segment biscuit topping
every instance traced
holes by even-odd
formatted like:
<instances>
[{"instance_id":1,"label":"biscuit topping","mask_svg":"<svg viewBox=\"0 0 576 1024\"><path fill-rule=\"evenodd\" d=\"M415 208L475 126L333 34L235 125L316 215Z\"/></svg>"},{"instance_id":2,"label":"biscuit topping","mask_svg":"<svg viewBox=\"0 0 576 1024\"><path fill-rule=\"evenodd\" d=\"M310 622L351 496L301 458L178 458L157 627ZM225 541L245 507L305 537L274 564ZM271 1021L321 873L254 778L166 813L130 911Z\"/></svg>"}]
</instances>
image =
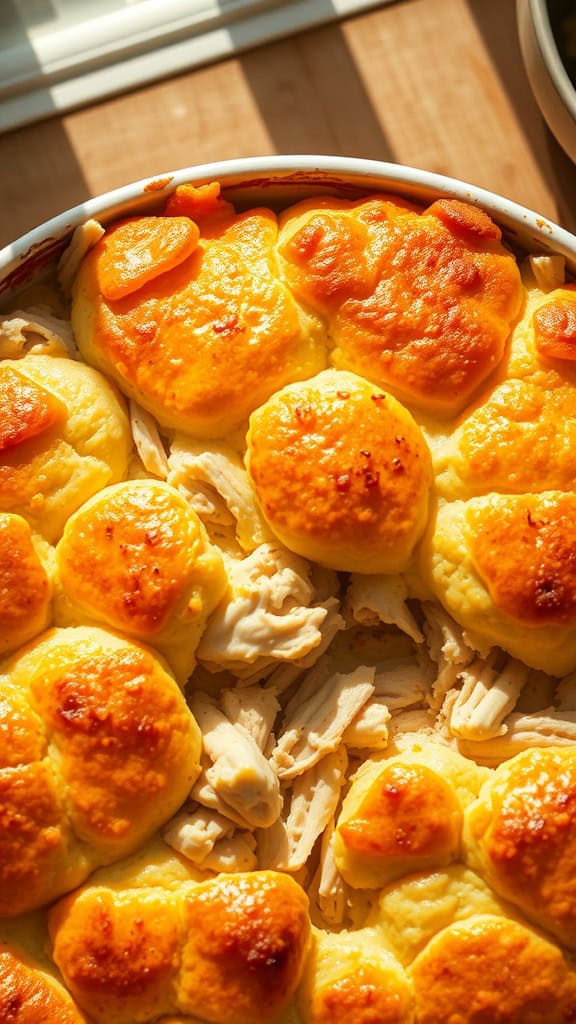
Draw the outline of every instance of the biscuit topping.
<instances>
[{"instance_id":1,"label":"biscuit topping","mask_svg":"<svg viewBox=\"0 0 576 1024\"><path fill-rule=\"evenodd\" d=\"M34 382L31 381L7 364L0 366L0 452L9 450L46 432L52 427L64 420L66 415L65 407L56 397Z\"/></svg>"}]
</instances>

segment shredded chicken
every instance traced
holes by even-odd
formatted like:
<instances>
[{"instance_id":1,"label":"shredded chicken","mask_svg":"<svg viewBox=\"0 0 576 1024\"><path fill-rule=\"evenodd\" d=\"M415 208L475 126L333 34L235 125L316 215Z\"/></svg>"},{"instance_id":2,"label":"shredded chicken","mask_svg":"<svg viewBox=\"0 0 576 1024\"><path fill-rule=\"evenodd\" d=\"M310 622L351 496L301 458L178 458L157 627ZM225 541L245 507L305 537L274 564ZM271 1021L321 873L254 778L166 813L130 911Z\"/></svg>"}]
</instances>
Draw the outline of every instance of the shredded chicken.
<instances>
[{"instance_id":1,"label":"shredded chicken","mask_svg":"<svg viewBox=\"0 0 576 1024\"><path fill-rule=\"evenodd\" d=\"M448 724L451 733L462 738L478 740L504 735L507 728L504 720L514 707L522 688L527 680L529 672L528 667L510 657L502 670L498 672L487 663L478 659L461 671L461 677L463 681L462 688L451 706Z\"/></svg>"},{"instance_id":2,"label":"shredded chicken","mask_svg":"<svg viewBox=\"0 0 576 1024\"><path fill-rule=\"evenodd\" d=\"M204 751L213 763L206 771L206 779L221 799L241 815L251 827L268 827L279 817L282 804L278 780L273 770L252 737L242 729L234 726L210 698L200 693L193 693L190 699L190 706L202 733Z\"/></svg>"},{"instance_id":3,"label":"shredded chicken","mask_svg":"<svg viewBox=\"0 0 576 1024\"><path fill-rule=\"evenodd\" d=\"M43 307L32 307L25 311L16 310L6 316L0 318L0 359L18 359L27 354L46 354L76 358L78 353L69 321L57 318Z\"/></svg>"},{"instance_id":4,"label":"shredded chicken","mask_svg":"<svg viewBox=\"0 0 576 1024\"><path fill-rule=\"evenodd\" d=\"M313 606L314 592L309 579L308 563L277 545L265 544L241 561L227 559L229 583L228 593L210 618L198 649L198 657L209 669L227 668L240 678L281 661L301 659L323 642L322 628L327 618L331 634L337 602L335 598Z\"/></svg>"},{"instance_id":5,"label":"shredded chicken","mask_svg":"<svg viewBox=\"0 0 576 1024\"><path fill-rule=\"evenodd\" d=\"M557 690L559 681L557 677L553 677L542 671L529 668L527 680L519 695L515 710L524 714L536 712L557 702Z\"/></svg>"},{"instance_id":6,"label":"shredded chicken","mask_svg":"<svg viewBox=\"0 0 576 1024\"><path fill-rule=\"evenodd\" d=\"M527 258L529 267L532 272L535 282L538 288L545 292L551 291L561 287L565 281L565 270L566 262L564 256L557 254L550 254L548 255L531 255Z\"/></svg>"},{"instance_id":7,"label":"shredded chicken","mask_svg":"<svg viewBox=\"0 0 576 1024\"><path fill-rule=\"evenodd\" d=\"M247 474L240 457L231 447L219 442L201 442L177 434L170 447L168 481L175 486L194 493L200 483L206 494L213 493L213 506L221 515L221 502L223 502L236 523L238 541L245 552L250 552L273 538L261 515Z\"/></svg>"},{"instance_id":8,"label":"shredded chicken","mask_svg":"<svg viewBox=\"0 0 576 1024\"><path fill-rule=\"evenodd\" d=\"M460 740L458 746L463 754L481 763L491 766L496 765L512 757L523 750L533 747L562 746L573 746L576 742L576 711L558 711L553 708L542 709L540 714L523 715L513 712L505 721L506 733L501 735L480 741Z\"/></svg>"},{"instance_id":9,"label":"shredded chicken","mask_svg":"<svg viewBox=\"0 0 576 1024\"><path fill-rule=\"evenodd\" d=\"M424 632L428 644L430 657L438 666L436 678L432 686L431 707L439 708L447 691L457 683L462 669L478 655L465 641L462 630L441 606L426 602L422 606L425 617Z\"/></svg>"},{"instance_id":10,"label":"shredded chicken","mask_svg":"<svg viewBox=\"0 0 576 1024\"><path fill-rule=\"evenodd\" d=\"M392 714L389 725L389 733L390 741L394 743L397 748L401 748L404 741L409 742L413 741L415 735L438 740L438 736L435 726L435 715L430 709L413 709Z\"/></svg>"},{"instance_id":11,"label":"shredded chicken","mask_svg":"<svg viewBox=\"0 0 576 1024\"><path fill-rule=\"evenodd\" d=\"M258 686L243 687L222 690L220 700L221 706L228 719L237 727L244 730L255 742L260 751L264 751L270 738L276 716L280 708L280 704L274 691Z\"/></svg>"},{"instance_id":12,"label":"shredded chicken","mask_svg":"<svg viewBox=\"0 0 576 1024\"><path fill-rule=\"evenodd\" d=\"M429 698L429 683L426 675L419 664L409 660L400 660L396 663L391 665L376 665L374 683L375 687L374 696L384 701L390 711L397 711L423 702Z\"/></svg>"},{"instance_id":13,"label":"shredded chicken","mask_svg":"<svg viewBox=\"0 0 576 1024\"><path fill-rule=\"evenodd\" d=\"M58 265L58 280L65 295L69 296L76 276L82 261L87 252L100 240L104 233L104 229L100 223L94 219L90 219L75 229L70 243L60 258Z\"/></svg>"},{"instance_id":14,"label":"shredded chicken","mask_svg":"<svg viewBox=\"0 0 576 1024\"><path fill-rule=\"evenodd\" d=\"M223 816L203 808L192 810L184 810L178 813L167 825L163 831L163 837L166 843L184 856L198 865L202 864L206 857L211 853L215 844L224 837L232 836L235 826L231 821Z\"/></svg>"},{"instance_id":15,"label":"shredded chicken","mask_svg":"<svg viewBox=\"0 0 576 1024\"><path fill-rule=\"evenodd\" d=\"M423 643L424 637L415 619L407 605L408 590L402 577L396 576L352 574L346 598L346 604L354 620L364 625L376 625L380 623L395 625L417 643Z\"/></svg>"},{"instance_id":16,"label":"shredded chicken","mask_svg":"<svg viewBox=\"0 0 576 1024\"><path fill-rule=\"evenodd\" d=\"M212 850L202 862L202 868L218 872L231 873L255 870L258 866L258 859L256 854L252 835L247 831L223 838L216 842Z\"/></svg>"},{"instance_id":17,"label":"shredded chicken","mask_svg":"<svg viewBox=\"0 0 576 1024\"><path fill-rule=\"evenodd\" d=\"M223 800L216 791L213 785L207 780L206 774L212 763L208 761L194 785L190 794L191 799L210 811L220 815L228 820L239 828L244 829L250 828L250 823L246 818Z\"/></svg>"},{"instance_id":18,"label":"shredded chicken","mask_svg":"<svg viewBox=\"0 0 576 1024\"><path fill-rule=\"evenodd\" d=\"M388 745L388 724L391 716L387 705L382 698L373 696L369 698L343 734L343 743L348 747L356 749L382 750Z\"/></svg>"},{"instance_id":19,"label":"shredded chicken","mask_svg":"<svg viewBox=\"0 0 576 1024\"><path fill-rule=\"evenodd\" d=\"M273 665L267 669L265 683L266 688L272 691L277 696L282 695L285 691L290 689L295 682L303 675L304 669L298 659L293 662L286 662L279 665L275 669ZM246 680L243 679L239 681L241 685L245 684Z\"/></svg>"},{"instance_id":20,"label":"shredded chicken","mask_svg":"<svg viewBox=\"0 0 576 1024\"><path fill-rule=\"evenodd\" d=\"M151 474L165 480L168 474L168 461L154 417L133 400L129 402L131 431L138 454L146 471Z\"/></svg>"},{"instance_id":21,"label":"shredded chicken","mask_svg":"<svg viewBox=\"0 0 576 1024\"><path fill-rule=\"evenodd\" d=\"M196 513L204 521L206 528L212 530L216 527L234 528L234 539L236 539L234 518L228 509L223 499L211 486L196 480L192 480L185 484L181 482L177 484L171 483L188 502ZM238 557L242 557L243 551L238 545Z\"/></svg>"},{"instance_id":22,"label":"shredded chicken","mask_svg":"<svg viewBox=\"0 0 576 1024\"><path fill-rule=\"evenodd\" d=\"M305 865L317 840L333 817L340 799L340 793L346 777L347 758L345 749L341 746L335 751L328 754L311 768L295 779L292 789L289 810L284 820L279 820L275 825L265 853L261 846L261 856L268 856L262 867L293 872Z\"/></svg>"},{"instance_id":23,"label":"shredded chicken","mask_svg":"<svg viewBox=\"0 0 576 1024\"><path fill-rule=\"evenodd\" d=\"M279 694L290 687L302 674L304 670L312 667L317 663L329 648L337 631L345 629L345 622L339 611L338 600L334 597L325 599L322 603L318 602L314 607L326 607L326 616L320 627L321 637L320 643L304 656L280 664L274 659L263 658L257 663L256 668L249 670L247 674L241 673L238 679L239 685L251 685L265 680L266 687Z\"/></svg>"},{"instance_id":24,"label":"shredded chicken","mask_svg":"<svg viewBox=\"0 0 576 1024\"><path fill-rule=\"evenodd\" d=\"M324 665L312 670L287 706L286 713L271 761L280 778L291 779L309 769L323 757L339 746L345 732L374 692L374 667L361 666L351 673L329 675L321 685L315 686L316 682L324 673Z\"/></svg>"},{"instance_id":25,"label":"shredded chicken","mask_svg":"<svg viewBox=\"0 0 576 1024\"><path fill-rule=\"evenodd\" d=\"M345 915L348 892L348 888L336 866L333 843L335 822L333 818L324 832L321 849L319 875L317 881L317 902L319 910L325 922L330 926L337 926L343 923Z\"/></svg>"}]
</instances>

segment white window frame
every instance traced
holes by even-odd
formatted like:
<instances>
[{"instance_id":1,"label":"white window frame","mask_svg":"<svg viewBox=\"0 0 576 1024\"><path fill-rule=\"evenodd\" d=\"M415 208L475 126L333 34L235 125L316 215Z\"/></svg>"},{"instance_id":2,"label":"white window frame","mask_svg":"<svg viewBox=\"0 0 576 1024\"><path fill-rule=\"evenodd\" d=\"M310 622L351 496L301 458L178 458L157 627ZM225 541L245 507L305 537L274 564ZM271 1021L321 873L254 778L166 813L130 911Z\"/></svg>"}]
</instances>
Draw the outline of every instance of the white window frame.
<instances>
[{"instance_id":1,"label":"white window frame","mask_svg":"<svg viewBox=\"0 0 576 1024\"><path fill-rule=\"evenodd\" d=\"M170 75L179 73L313 26L317 26L392 1L388 0L143 0L99 16L90 15L79 23L50 30L50 26L30 31L26 40L0 49L0 132L78 107Z\"/></svg>"}]
</instances>

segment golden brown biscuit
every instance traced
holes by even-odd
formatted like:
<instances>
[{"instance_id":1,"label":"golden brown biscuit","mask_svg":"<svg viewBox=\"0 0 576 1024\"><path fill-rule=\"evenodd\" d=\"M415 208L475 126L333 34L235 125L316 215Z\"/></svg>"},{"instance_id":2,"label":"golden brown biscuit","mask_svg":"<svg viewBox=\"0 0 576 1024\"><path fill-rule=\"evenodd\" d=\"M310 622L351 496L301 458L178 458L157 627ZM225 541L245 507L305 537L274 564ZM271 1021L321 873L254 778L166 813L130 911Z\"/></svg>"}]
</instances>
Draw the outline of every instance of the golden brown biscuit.
<instances>
[{"instance_id":1,"label":"golden brown biscuit","mask_svg":"<svg viewBox=\"0 0 576 1024\"><path fill-rule=\"evenodd\" d=\"M422 213L400 201L387 198L372 198L355 202L310 200L284 212L279 247L283 269L291 288L326 318L335 347L330 358L336 367L357 372L406 401L442 417L459 412L501 360L510 329L520 309L522 294L520 275L513 257L501 244L501 230L480 209L454 200L440 199Z\"/></svg>"},{"instance_id":2,"label":"golden brown biscuit","mask_svg":"<svg viewBox=\"0 0 576 1024\"><path fill-rule=\"evenodd\" d=\"M223 436L241 424L251 411L285 383L312 375L327 365L324 335L316 318L304 312L277 275L275 251L278 229L275 215L264 208L238 215L211 192L188 189L180 199L174 198L169 208L175 215L124 221L112 227L85 258L74 287L72 323L83 357L118 382L122 390L155 415L163 426L176 428L204 437ZM203 227L199 241L196 223L180 211L189 210ZM135 232L139 235L137 249L132 248Z\"/></svg>"},{"instance_id":3,"label":"golden brown biscuit","mask_svg":"<svg viewBox=\"0 0 576 1024\"><path fill-rule=\"evenodd\" d=\"M488 885L481 877L459 862L436 871L409 875L385 888L378 896L378 904L369 917L369 923L372 928L379 929L380 942L388 948L403 965L409 965L435 935L453 924L477 915L510 916L509 907Z\"/></svg>"},{"instance_id":4,"label":"golden brown biscuit","mask_svg":"<svg viewBox=\"0 0 576 1024\"><path fill-rule=\"evenodd\" d=\"M368 573L397 572L405 569L425 526L431 477L429 452L421 432L408 411L399 402L357 375L328 369L310 380L283 388L251 416L247 442L247 466L263 514L271 529L287 548L330 568Z\"/></svg>"},{"instance_id":5,"label":"golden brown biscuit","mask_svg":"<svg viewBox=\"0 0 576 1024\"><path fill-rule=\"evenodd\" d=\"M132 439L124 407L114 388L97 371L72 360L53 356L29 355L18 361L0 362L0 403L2 410L2 426L0 430L0 511L19 514L28 520L33 530L52 542L58 538L69 515L100 488L121 479L125 474L132 445Z\"/></svg>"},{"instance_id":6,"label":"golden brown biscuit","mask_svg":"<svg viewBox=\"0 0 576 1024\"><path fill-rule=\"evenodd\" d=\"M50 630L5 663L0 681L1 702L5 711L0 727L0 916L12 916L46 903L81 883L95 866L113 861L131 852L173 814L183 802L199 772L200 733L175 681L150 651L94 627Z\"/></svg>"},{"instance_id":7,"label":"golden brown biscuit","mask_svg":"<svg viewBox=\"0 0 576 1024\"><path fill-rule=\"evenodd\" d=\"M57 624L75 624L91 620L99 622L150 643L166 656L178 678L185 681L195 665L195 652L207 619L226 590L227 579L220 553L209 541L200 519L176 489L160 480L133 480L106 488L83 505L68 522L56 551L59 582L63 592L56 604Z\"/></svg>"},{"instance_id":8,"label":"golden brown biscuit","mask_svg":"<svg viewBox=\"0 0 576 1024\"><path fill-rule=\"evenodd\" d=\"M573 309L576 323L576 293L563 288L546 294L529 285L523 314L513 333L508 355L500 366L493 384L464 413L455 425L449 438L434 454L434 466L438 493L448 499L467 498L491 492L515 493L576 489L576 367L567 350L561 324L570 320L564 308Z\"/></svg>"},{"instance_id":9,"label":"golden brown biscuit","mask_svg":"<svg viewBox=\"0 0 576 1024\"><path fill-rule=\"evenodd\" d=\"M421 570L440 602L468 632L473 643L482 651L497 644L530 666L561 676L576 668L576 494L553 491L532 495L491 495L441 506L421 548Z\"/></svg>"},{"instance_id":10,"label":"golden brown biscuit","mask_svg":"<svg viewBox=\"0 0 576 1024\"><path fill-rule=\"evenodd\" d=\"M272 1022L291 998L300 979L309 936L308 899L300 887L287 875L265 871L218 877L201 884L184 883L179 886L113 890L103 885L88 886L60 902L50 913L49 922L54 958L74 996L97 1024L128 1024L155 1020L160 1015L187 1014L219 1024L253 1024L257 1020Z\"/></svg>"},{"instance_id":11,"label":"golden brown biscuit","mask_svg":"<svg viewBox=\"0 0 576 1024\"><path fill-rule=\"evenodd\" d=\"M576 293L575 286L566 285L562 288L555 290L535 312L533 318L535 346L539 355L548 360L572 363L576 360Z\"/></svg>"},{"instance_id":12,"label":"golden brown biscuit","mask_svg":"<svg viewBox=\"0 0 576 1024\"><path fill-rule=\"evenodd\" d=\"M540 379L512 379L498 385L456 429L454 434L436 456L435 465L438 493L448 499L472 497L493 492L518 493L576 489L576 386L550 374L547 381L541 373Z\"/></svg>"},{"instance_id":13,"label":"golden brown biscuit","mask_svg":"<svg viewBox=\"0 0 576 1024\"><path fill-rule=\"evenodd\" d=\"M344 932L336 934L317 932L299 994L298 1003L305 1024L413 1024L412 990L401 966L383 947L380 937L368 928L352 933Z\"/></svg>"},{"instance_id":14,"label":"golden brown biscuit","mask_svg":"<svg viewBox=\"0 0 576 1024\"><path fill-rule=\"evenodd\" d=\"M86 1024L86 1019L64 988L56 979L26 960L18 953L0 943L0 1021L4 1024Z\"/></svg>"},{"instance_id":15,"label":"golden brown biscuit","mask_svg":"<svg viewBox=\"0 0 576 1024\"><path fill-rule=\"evenodd\" d=\"M463 808L477 795L487 772L447 747L429 741L397 755L365 761L354 778L337 823L334 845L336 864L345 881L354 888L379 888L399 877L434 866L447 865L459 856Z\"/></svg>"},{"instance_id":16,"label":"golden brown biscuit","mask_svg":"<svg viewBox=\"0 0 576 1024\"><path fill-rule=\"evenodd\" d=\"M52 592L51 569L49 565L49 549L38 538L34 538L27 522L20 516L0 513L0 655L15 649L46 628L50 620Z\"/></svg>"},{"instance_id":17,"label":"golden brown biscuit","mask_svg":"<svg viewBox=\"0 0 576 1024\"><path fill-rule=\"evenodd\" d=\"M466 858L500 894L521 908L528 917L555 935L567 946L576 948L576 879L574 873L574 859L576 855L576 751L572 748L554 748L527 750L498 767L466 814L464 838Z\"/></svg>"},{"instance_id":18,"label":"golden brown biscuit","mask_svg":"<svg viewBox=\"0 0 576 1024\"><path fill-rule=\"evenodd\" d=\"M576 977L558 948L519 923L488 915L474 917L441 931L415 960L409 971L414 987L417 1024L540 1024L545 1021L555 1024L567 1024L576 1018Z\"/></svg>"}]
</instances>

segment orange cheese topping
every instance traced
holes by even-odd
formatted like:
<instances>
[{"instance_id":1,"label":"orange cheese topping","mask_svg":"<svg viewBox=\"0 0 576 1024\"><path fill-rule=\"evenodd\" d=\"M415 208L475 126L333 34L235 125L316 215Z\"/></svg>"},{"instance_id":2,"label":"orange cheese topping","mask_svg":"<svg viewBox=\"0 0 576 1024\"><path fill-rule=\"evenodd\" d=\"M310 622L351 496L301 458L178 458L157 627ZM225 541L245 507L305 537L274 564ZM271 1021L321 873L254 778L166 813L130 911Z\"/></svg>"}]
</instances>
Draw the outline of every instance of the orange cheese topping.
<instances>
[{"instance_id":1,"label":"orange cheese topping","mask_svg":"<svg viewBox=\"0 0 576 1024\"><path fill-rule=\"evenodd\" d=\"M374 564L387 553L401 559L404 546L410 553L420 533L425 513L430 476L429 453L421 433L409 413L395 399L354 376L328 372L278 393L251 416L248 439L249 469L263 513L274 532L292 548L307 556L302 544L326 544L330 551L311 547L309 557L341 559L336 568L348 569L348 548L370 552Z\"/></svg>"},{"instance_id":2,"label":"orange cheese topping","mask_svg":"<svg viewBox=\"0 0 576 1024\"><path fill-rule=\"evenodd\" d=\"M417 959L411 969L415 990L416 1018L420 1024L531 1024L543 1020L563 1024L574 1019L576 1012L576 981L558 949L519 924L486 915L447 929L440 933Z\"/></svg>"},{"instance_id":3,"label":"orange cheese topping","mask_svg":"<svg viewBox=\"0 0 576 1024\"><path fill-rule=\"evenodd\" d=\"M531 626L564 625L576 622L576 494L552 492L547 494L499 497L487 506L467 509L467 519L471 536L470 547L475 566L487 587L496 607L513 618Z\"/></svg>"},{"instance_id":4,"label":"orange cheese topping","mask_svg":"<svg viewBox=\"0 0 576 1024\"><path fill-rule=\"evenodd\" d=\"M296 206L292 235L290 217L286 217L280 252L288 281L294 290L328 318L333 344L332 365L359 373L382 387L390 387L398 397L441 415L451 415L463 407L479 385L499 363L522 298L521 280L514 258L502 247L500 230L482 210L453 200L440 200L421 214L405 204L384 199L371 199L352 204L334 202L331 209L310 209L308 220Z\"/></svg>"},{"instance_id":5,"label":"orange cheese topping","mask_svg":"<svg viewBox=\"0 0 576 1024\"><path fill-rule=\"evenodd\" d=\"M53 1022L60 1024L86 1024L85 1018L75 1006L65 991L43 972L35 969L9 950L0 948L0 1020L5 1024L49 1024Z\"/></svg>"},{"instance_id":6,"label":"orange cheese topping","mask_svg":"<svg viewBox=\"0 0 576 1024\"><path fill-rule=\"evenodd\" d=\"M109 230L100 243L101 253L98 262L98 280L101 292L106 299L112 301L123 298L135 292L164 273L175 268L191 255L196 248L199 238L199 229L193 221L186 217L139 217L120 223Z\"/></svg>"},{"instance_id":7,"label":"orange cheese topping","mask_svg":"<svg viewBox=\"0 0 576 1024\"><path fill-rule=\"evenodd\" d=\"M473 841L478 843L483 868L494 887L572 947L576 946L576 878L574 874L574 861L576 857L576 760L570 747L529 750L501 766L491 784L489 806L482 800L468 811L468 824Z\"/></svg>"},{"instance_id":8,"label":"orange cheese topping","mask_svg":"<svg viewBox=\"0 0 576 1024\"><path fill-rule=\"evenodd\" d=\"M407 982L392 971L388 972L368 962L357 964L352 974L342 976L331 984L322 987L315 993L310 1014L310 1024L411 1024L413 1019L411 1011L411 994Z\"/></svg>"},{"instance_id":9,"label":"orange cheese topping","mask_svg":"<svg viewBox=\"0 0 576 1024\"><path fill-rule=\"evenodd\" d=\"M565 360L572 362L576 360L576 291L570 295L567 288L555 294L552 300L539 307L534 314L533 320L534 334L536 347L539 354L549 358Z\"/></svg>"},{"instance_id":10,"label":"orange cheese topping","mask_svg":"<svg viewBox=\"0 0 576 1024\"><path fill-rule=\"evenodd\" d=\"M80 509L68 524L58 548L58 563L63 587L73 593L75 601L88 612L105 607L108 620L116 627L144 636L157 634L170 615L183 603L186 592L199 574L195 569L195 557L203 548L200 527L188 512L186 504L169 488L125 488L105 493L85 509Z\"/></svg>"},{"instance_id":11,"label":"orange cheese topping","mask_svg":"<svg viewBox=\"0 0 576 1024\"><path fill-rule=\"evenodd\" d=\"M0 452L5 452L39 436L66 418L66 408L60 400L40 386L26 378L10 365L5 364L0 367Z\"/></svg>"},{"instance_id":12,"label":"orange cheese topping","mask_svg":"<svg viewBox=\"0 0 576 1024\"><path fill-rule=\"evenodd\" d=\"M177 688L167 685L165 674L151 654L136 647L96 657L86 657L48 677L47 673L38 673L31 682L33 705L41 716L60 754L62 778L77 828L85 838L121 838L140 825L135 821L134 800L143 809L147 802L161 801L179 761L190 761L190 748L196 728Z\"/></svg>"},{"instance_id":13,"label":"orange cheese topping","mask_svg":"<svg viewBox=\"0 0 576 1024\"><path fill-rule=\"evenodd\" d=\"M559 381L550 373L541 384L535 380L509 380L499 385L462 425L459 446L462 457L462 477L473 493L487 493L497 491L516 493L549 490L573 490L576 486L576 412L573 385Z\"/></svg>"},{"instance_id":14,"label":"orange cheese topping","mask_svg":"<svg viewBox=\"0 0 576 1024\"><path fill-rule=\"evenodd\" d=\"M438 774L422 765L408 765L392 764L379 776L354 816L338 826L338 831L348 849L356 854L388 858L426 858L430 856L449 854L458 847L461 822L461 812L452 789Z\"/></svg>"},{"instance_id":15,"label":"orange cheese topping","mask_svg":"<svg viewBox=\"0 0 576 1024\"><path fill-rule=\"evenodd\" d=\"M41 629L45 623L50 595L50 582L33 545L30 529L25 520L19 517L0 513L0 652L11 649L30 637L36 629Z\"/></svg>"}]
</instances>

